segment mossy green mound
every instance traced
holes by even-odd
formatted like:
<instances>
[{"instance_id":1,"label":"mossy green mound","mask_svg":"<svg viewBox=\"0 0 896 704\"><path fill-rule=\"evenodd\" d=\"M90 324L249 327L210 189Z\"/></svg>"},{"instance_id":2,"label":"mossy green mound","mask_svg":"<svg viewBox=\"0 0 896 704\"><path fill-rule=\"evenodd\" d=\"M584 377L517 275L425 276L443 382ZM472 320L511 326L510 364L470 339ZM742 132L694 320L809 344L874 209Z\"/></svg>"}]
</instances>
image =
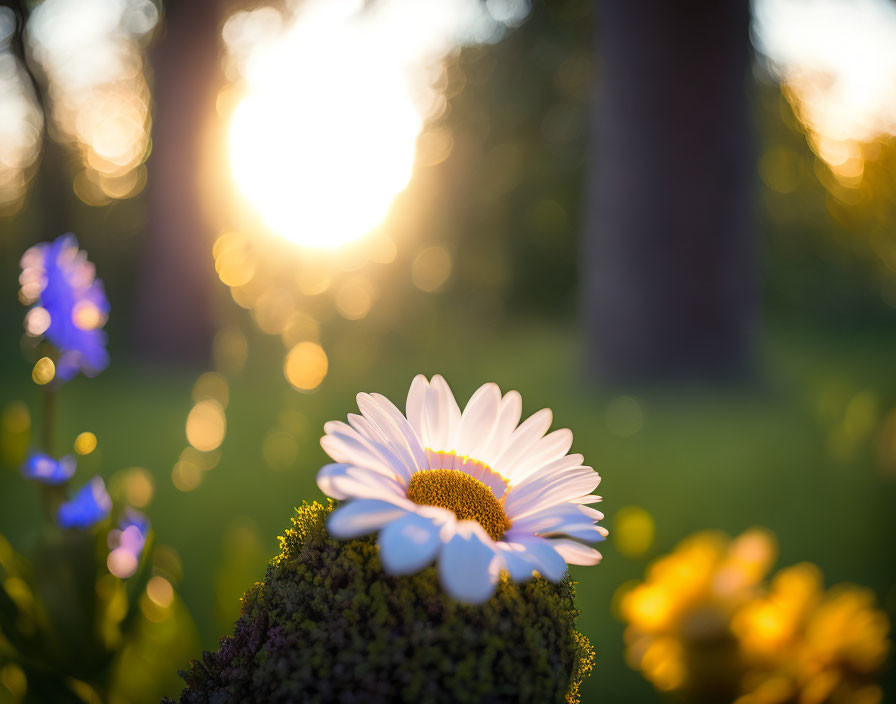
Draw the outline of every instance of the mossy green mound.
<instances>
[{"instance_id":1,"label":"mossy green mound","mask_svg":"<svg viewBox=\"0 0 896 704\"><path fill-rule=\"evenodd\" d=\"M328 536L324 523L334 504L303 504L281 542L281 554L270 563L264 579L244 595L242 613L233 635L224 638L217 653L206 653L183 675L188 685L180 697L181 704L324 702L375 704L389 702L497 703L502 702L578 702L578 686L592 669L594 654L588 639L575 630L574 586L568 579L556 585L539 578L518 585L502 579L494 597L481 607L460 604L443 593L434 567L410 577L387 577L382 570L374 538L340 541Z\"/></svg>"}]
</instances>

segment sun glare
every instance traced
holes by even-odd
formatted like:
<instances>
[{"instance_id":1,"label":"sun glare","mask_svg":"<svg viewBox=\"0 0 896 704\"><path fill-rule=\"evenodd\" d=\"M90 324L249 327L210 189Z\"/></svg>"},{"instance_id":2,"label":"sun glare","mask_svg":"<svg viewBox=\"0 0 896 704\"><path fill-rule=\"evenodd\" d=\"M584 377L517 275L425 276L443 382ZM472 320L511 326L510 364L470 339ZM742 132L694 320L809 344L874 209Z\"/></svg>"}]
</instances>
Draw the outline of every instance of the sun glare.
<instances>
[{"instance_id":1,"label":"sun glare","mask_svg":"<svg viewBox=\"0 0 896 704\"><path fill-rule=\"evenodd\" d=\"M893 88L896 77L896 7L885 0L757 0L754 4L754 34L758 49L770 60L772 71L781 81L785 95L806 128L810 145L843 185L857 186L861 181L865 157L863 146L896 135L896 93Z\"/></svg>"},{"instance_id":2,"label":"sun glare","mask_svg":"<svg viewBox=\"0 0 896 704\"><path fill-rule=\"evenodd\" d=\"M251 59L248 70L249 92L233 113L230 131L231 162L236 183L271 229L300 244L321 248L335 247L361 237L383 220L395 195L404 189L410 179L417 136L423 124L399 67L377 53L376 43L382 39L368 31L363 18L349 12L339 13L312 7L272 46L262 47Z\"/></svg>"},{"instance_id":3,"label":"sun glare","mask_svg":"<svg viewBox=\"0 0 896 704\"><path fill-rule=\"evenodd\" d=\"M371 4L358 0L309 0L296 6L295 14L286 16L269 6L233 14L223 26L222 35L226 47L225 68L242 97L232 114L229 129L230 164L236 185L266 227L301 245L323 249L334 248L370 233L383 221L396 195L406 188L413 170L417 138L426 122L444 109L444 99L433 86L447 54L464 43L496 40L507 26L520 22L528 14L529 3L519 0L482 5L476 0L386 0Z\"/></svg>"}]
</instances>

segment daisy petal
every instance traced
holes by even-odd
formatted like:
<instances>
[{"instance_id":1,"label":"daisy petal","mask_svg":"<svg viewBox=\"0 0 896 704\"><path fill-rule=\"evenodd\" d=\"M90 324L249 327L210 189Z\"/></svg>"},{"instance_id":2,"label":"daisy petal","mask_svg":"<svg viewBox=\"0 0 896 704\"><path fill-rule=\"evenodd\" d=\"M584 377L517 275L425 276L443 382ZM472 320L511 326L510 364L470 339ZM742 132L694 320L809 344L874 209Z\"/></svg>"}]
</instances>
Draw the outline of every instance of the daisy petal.
<instances>
[{"instance_id":1,"label":"daisy petal","mask_svg":"<svg viewBox=\"0 0 896 704\"><path fill-rule=\"evenodd\" d=\"M505 476L512 478L512 472L514 467L524 456L527 451L543 436L550 426L553 416L550 409L541 409L523 422L512 434L505 449L495 461L495 469Z\"/></svg>"},{"instance_id":2,"label":"daisy petal","mask_svg":"<svg viewBox=\"0 0 896 704\"><path fill-rule=\"evenodd\" d=\"M390 400L380 394L375 393L370 395L390 419L408 448L418 469L428 469L428 460L423 448L419 437L414 431L403 414Z\"/></svg>"},{"instance_id":3,"label":"daisy petal","mask_svg":"<svg viewBox=\"0 0 896 704\"><path fill-rule=\"evenodd\" d=\"M513 477L514 481L521 481L543 467L565 456L571 447L573 440L573 433L568 429L559 429L538 440L528 451L525 456L514 466Z\"/></svg>"},{"instance_id":4,"label":"daisy petal","mask_svg":"<svg viewBox=\"0 0 896 704\"><path fill-rule=\"evenodd\" d=\"M325 495L338 500L344 500L348 498L348 495L341 492L333 485L333 477L344 472L349 465L345 464L334 463L326 465L319 470L316 477L316 482L318 486Z\"/></svg>"},{"instance_id":5,"label":"daisy petal","mask_svg":"<svg viewBox=\"0 0 896 704\"><path fill-rule=\"evenodd\" d=\"M543 537L567 537L586 542L596 543L604 541L607 535L606 529L596 525L588 518L580 514L568 520L563 515L555 515L536 521L515 524L510 530L505 533L505 539L512 541L519 538L532 535ZM562 506L571 506L571 504L565 504Z\"/></svg>"},{"instance_id":6,"label":"daisy petal","mask_svg":"<svg viewBox=\"0 0 896 704\"><path fill-rule=\"evenodd\" d=\"M519 539L515 541L525 548L527 557L542 576L551 581L559 581L567 571L567 565L565 560L554 548L549 541L536 536L532 536Z\"/></svg>"},{"instance_id":7,"label":"daisy petal","mask_svg":"<svg viewBox=\"0 0 896 704\"><path fill-rule=\"evenodd\" d=\"M401 455L389 444L389 440L383 435L375 425L362 415L348 414L348 424L387 460L395 471L406 483L415 469L412 460L406 455Z\"/></svg>"},{"instance_id":8,"label":"daisy petal","mask_svg":"<svg viewBox=\"0 0 896 704\"><path fill-rule=\"evenodd\" d=\"M512 390L507 393L502 400L498 412L498 417L491 435L481 450L481 460L490 465L503 451L509 442L513 432L519 423L522 409L522 401L519 393Z\"/></svg>"},{"instance_id":9,"label":"daisy petal","mask_svg":"<svg viewBox=\"0 0 896 704\"><path fill-rule=\"evenodd\" d=\"M447 447L447 439L449 431L449 411L448 400L434 384L430 384L425 393L423 430L421 437L424 446L431 449Z\"/></svg>"},{"instance_id":10,"label":"daisy petal","mask_svg":"<svg viewBox=\"0 0 896 704\"><path fill-rule=\"evenodd\" d=\"M462 521L457 524L455 533L443 548L439 560L439 572L442 584L447 593L457 600L472 604L481 604L488 600L494 592L500 565L493 543L478 523L471 521Z\"/></svg>"},{"instance_id":11,"label":"daisy petal","mask_svg":"<svg viewBox=\"0 0 896 704\"><path fill-rule=\"evenodd\" d=\"M325 427L327 434L320 441L322 447L335 461L360 466L366 467L380 471L388 476L404 476L405 472L398 457L386 446L372 439L367 438L346 424L327 423Z\"/></svg>"},{"instance_id":12,"label":"daisy petal","mask_svg":"<svg viewBox=\"0 0 896 704\"><path fill-rule=\"evenodd\" d=\"M595 509L589 506L584 505L577 501L572 502L579 506L580 510L587 516L591 518L596 521L603 520L605 516L602 512Z\"/></svg>"},{"instance_id":13,"label":"daisy petal","mask_svg":"<svg viewBox=\"0 0 896 704\"><path fill-rule=\"evenodd\" d=\"M584 459L583 455L577 453L573 453L560 458L538 469L534 474L542 478L552 474L565 470L573 469L582 467ZM513 484L518 486L525 480L531 479L532 475L522 478L517 477L514 468L510 468L511 475L515 475L511 478Z\"/></svg>"},{"instance_id":14,"label":"daisy petal","mask_svg":"<svg viewBox=\"0 0 896 704\"><path fill-rule=\"evenodd\" d=\"M339 507L330 516L327 522L327 529L334 537L344 539L355 538L373 532L406 514L407 510L392 503L378 499L357 499Z\"/></svg>"},{"instance_id":15,"label":"daisy petal","mask_svg":"<svg viewBox=\"0 0 896 704\"><path fill-rule=\"evenodd\" d=\"M566 469L583 466L584 456L578 453L572 453L558 459L550 463L545 465L539 469L539 474L551 473Z\"/></svg>"},{"instance_id":16,"label":"daisy petal","mask_svg":"<svg viewBox=\"0 0 896 704\"><path fill-rule=\"evenodd\" d=\"M582 511L583 507L579 505L570 503L562 503L535 511L514 519L511 531L516 531L529 534L538 534L549 531L559 525L593 525L593 519Z\"/></svg>"},{"instance_id":17,"label":"daisy petal","mask_svg":"<svg viewBox=\"0 0 896 704\"><path fill-rule=\"evenodd\" d=\"M494 382L483 385L473 394L463 412L457 430L453 449L460 455L465 455L478 458L482 447L489 438L496 423L498 410L501 400L500 388Z\"/></svg>"},{"instance_id":18,"label":"daisy petal","mask_svg":"<svg viewBox=\"0 0 896 704\"><path fill-rule=\"evenodd\" d=\"M450 388L444 378L440 375L436 375L431 378L430 386L436 390L439 396L439 406L444 409L444 416L442 420L442 429L444 433L438 448L449 449L453 443L458 423L460 422L461 414L459 407Z\"/></svg>"},{"instance_id":19,"label":"daisy petal","mask_svg":"<svg viewBox=\"0 0 896 704\"><path fill-rule=\"evenodd\" d=\"M601 552L572 540L562 539L553 539L549 541L553 547L563 558L567 563L579 565L593 565L598 564L602 558Z\"/></svg>"},{"instance_id":20,"label":"daisy petal","mask_svg":"<svg viewBox=\"0 0 896 704\"><path fill-rule=\"evenodd\" d=\"M349 465L337 464L325 466L321 471L327 470L326 477L330 487L342 498L358 499L363 498L377 498L396 503L406 503L405 490L397 481L375 470Z\"/></svg>"},{"instance_id":21,"label":"daisy petal","mask_svg":"<svg viewBox=\"0 0 896 704\"><path fill-rule=\"evenodd\" d=\"M425 398L429 387L429 383L424 375L418 374L412 381L408 394L406 405L406 416L409 423L415 434L422 440L424 436Z\"/></svg>"},{"instance_id":22,"label":"daisy petal","mask_svg":"<svg viewBox=\"0 0 896 704\"><path fill-rule=\"evenodd\" d=\"M495 544L499 551L499 555L503 562L503 566L508 572L511 578L515 581L526 581L532 577L534 568L533 565L527 558L524 546L517 543L500 541Z\"/></svg>"},{"instance_id":23,"label":"daisy petal","mask_svg":"<svg viewBox=\"0 0 896 704\"><path fill-rule=\"evenodd\" d=\"M518 517L552 505L562 503L591 492L600 481L599 475L591 467L580 467L551 474L537 473L508 491L504 509L512 522Z\"/></svg>"},{"instance_id":24,"label":"daisy petal","mask_svg":"<svg viewBox=\"0 0 896 704\"><path fill-rule=\"evenodd\" d=\"M587 524L577 523L579 524L561 524L552 529L544 531L539 534L546 537L553 536L562 536L589 543L594 543L603 542L606 536L602 528L591 523Z\"/></svg>"},{"instance_id":25,"label":"daisy petal","mask_svg":"<svg viewBox=\"0 0 896 704\"><path fill-rule=\"evenodd\" d=\"M392 575L402 575L413 574L432 562L441 546L439 535L440 528L432 520L413 513L408 514L388 524L379 534L380 559L386 572Z\"/></svg>"},{"instance_id":26,"label":"daisy petal","mask_svg":"<svg viewBox=\"0 0 896 704\"><path fill-rule=\"evenodd\" d=\"M377 430L384 443L397 454L412 473L417 471L423 466L418 459L418 455L415 449L419 450L419 455L423 454L416 437L414 442L417 447L413 449L408 443L408 437L413 437L413 432L407 422L401 414L401 426L397 425L386 406L371 395L362 393L357 395L357 403L363 415Z\"/></svg>"}]
</instances>

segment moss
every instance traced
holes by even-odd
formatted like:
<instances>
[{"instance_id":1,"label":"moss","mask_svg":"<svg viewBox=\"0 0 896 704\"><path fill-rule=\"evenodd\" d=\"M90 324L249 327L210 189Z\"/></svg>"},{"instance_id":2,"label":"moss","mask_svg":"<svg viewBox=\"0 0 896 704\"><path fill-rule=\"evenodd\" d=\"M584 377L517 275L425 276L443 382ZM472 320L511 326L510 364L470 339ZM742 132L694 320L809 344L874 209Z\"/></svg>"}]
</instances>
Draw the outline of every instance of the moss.
<instances>
[{"instance_id":1,"label":"moss","mask_svg":"<svg viewBox=\"0 0 896 704\"><path fill-rule=\"evenodd\" d=\"M579 685L593 668L594 652L586 637L575 631L574 586L568 579L556 585L539 578L518 585L502 579L494 597L482 606L462 605L442 593L434 567L410 577L388 577L382 571L374 538L338 541L326 534L325 521L334 504L303 504L281 542L281 552L269 565L264 580L244 595L242 613L233 635L223 638L218 652L207 652L183 676L188 685L180 697L181 704L228 704L232 702L330 702L374 704L382 702L577 702Z\"/></svg>"}]
</instances>

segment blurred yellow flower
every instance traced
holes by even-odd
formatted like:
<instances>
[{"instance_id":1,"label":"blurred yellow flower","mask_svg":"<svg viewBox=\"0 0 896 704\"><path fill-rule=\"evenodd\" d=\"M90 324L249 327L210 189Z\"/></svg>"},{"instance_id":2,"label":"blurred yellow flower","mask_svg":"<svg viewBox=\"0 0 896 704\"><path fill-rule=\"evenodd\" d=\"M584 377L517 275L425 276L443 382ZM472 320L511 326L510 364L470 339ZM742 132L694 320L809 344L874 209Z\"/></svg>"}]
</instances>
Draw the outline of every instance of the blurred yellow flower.
<instances>
[{"instance_id":1,"label":"blurred yellow flower","mask_svg":"<svg viewBox=\"0 0 896 704\"><path fill-rule=\"evenodd\" d=\"M776 554L775 536L763 529L752 529L733 540L720 533L703 532L682 541L673 552L650 565L644 583L624 586L617 596L622 618L629 623L625 633L627 663L640 671L659 691L676 691L690 701L732 701L738 704L835 704L840 703L880 704L883 692L874 682L889 652L889 622L885 613L876 607L872 591L851 585L838 585L825 592L821 571L808 562L780 570L768 584L765 579Z\"/></svg>"}]
</instances>

